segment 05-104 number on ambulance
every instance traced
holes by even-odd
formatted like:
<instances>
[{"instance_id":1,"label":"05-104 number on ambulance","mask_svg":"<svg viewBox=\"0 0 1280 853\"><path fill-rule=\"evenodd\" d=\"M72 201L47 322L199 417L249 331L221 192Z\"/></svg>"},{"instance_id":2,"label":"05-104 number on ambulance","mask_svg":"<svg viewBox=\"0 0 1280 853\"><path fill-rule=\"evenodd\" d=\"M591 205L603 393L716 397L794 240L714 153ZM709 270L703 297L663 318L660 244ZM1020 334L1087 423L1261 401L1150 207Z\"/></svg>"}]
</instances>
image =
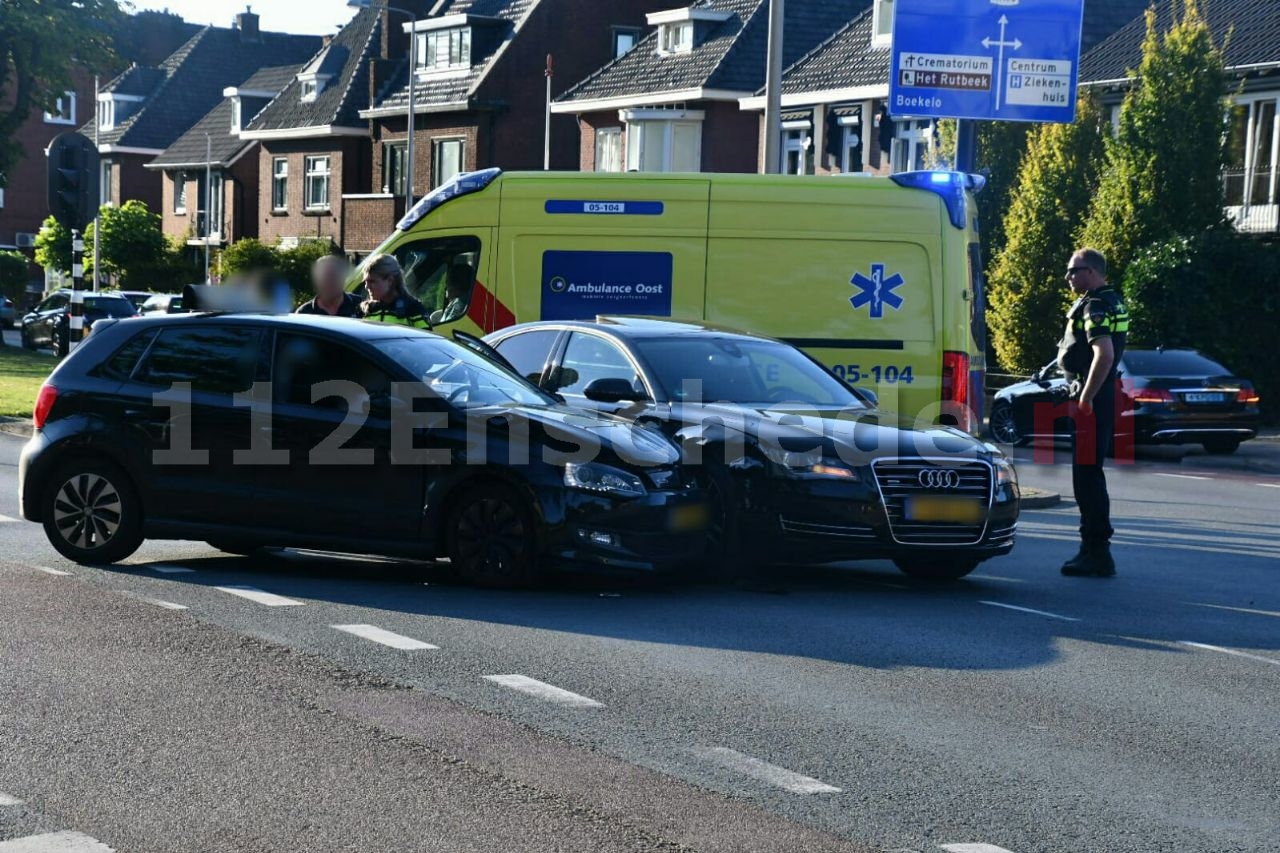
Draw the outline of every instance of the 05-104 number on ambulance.
<instances>
[{"instance_id":1,"label":"05-104 number on ambulance","mask_svg":"<svg viewBox=\"0 0 1280 853\"><path fill-rule=\"evenodd\" d=\"M860 365L851 364L847 365L834 365L831 370L843 380L849 383L856 383L866 380L870 380L877 384L911 384L914 380L911 366L900 367L894 365L882 366L878 365L863 369Z\"/></svg>"}]
</instances>

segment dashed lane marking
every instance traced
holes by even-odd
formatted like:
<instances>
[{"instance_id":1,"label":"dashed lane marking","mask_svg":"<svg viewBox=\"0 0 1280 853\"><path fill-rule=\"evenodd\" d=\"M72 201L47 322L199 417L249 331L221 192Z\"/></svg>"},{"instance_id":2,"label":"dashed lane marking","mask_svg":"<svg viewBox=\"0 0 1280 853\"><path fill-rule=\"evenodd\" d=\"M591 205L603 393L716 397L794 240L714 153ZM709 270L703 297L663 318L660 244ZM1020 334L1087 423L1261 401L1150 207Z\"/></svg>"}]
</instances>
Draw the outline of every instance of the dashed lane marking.
<instances>
[{"instance_id":1,"label":"dashed lane marking","mask_svg":"<svg viewBox=\"0 0 1280 853\"><path fill-rule=\"evenodd\" d=\"M1013 853L1005 848L990 844L984 843L962 843L960 844L948 844L940 845L940 848L951 853Z\"/></svg>"},{"instance_id":2,"label":"dashed lane marking","mask_svg":"<svg viewBox=\"0 0 1280 853\"><path fill-rule=\"evenodd\" d=\"M185 605L183 605L158 599L143 599L147 602L165 609L178 611L179 610L185 610L190 609Z\"/></svg>"},{"instance_id":3,"label":"dashed lane marking","mask_svg":"<svg viewBox=\"0 0 1280 853\"><path fill-rule=\"evenodd\" d=\"M45 567L37 566L35 568L39 571L54 576L71 576L71 572Z\"/></svg>"},{"instance_id":4,"label":"dashed lane marking","mask_svg":"<svg viewBox=\"0 0 1280 853\"><path fill-rule=\"evenodd\" d=\"M276 607L283 606L301 606L305 603L253 587L245 586L216 586L218 590L247 599L266 606Z\"/></svg>"},{"instance_id":5,"label":"dashed lane marking","mask_svg":"<svg viewBox=\"0 0 1280 853\"><path fill-rule=\"evenodd\" d=\"M114 853L113 849L91 837L78 832L66 831L33 836L0 842L0 853Z\"/></svg>"},{"instance_id":6,"label":"dashed lane marking","mask_svg":"<svg viewBox=\"0 0 1280 853\"><path fill-rule=\"evenodd\" d=\"M1164 473L1155 473L1154 476L1170 478L1193 480L1209 480L1213 478L1204 476Z\"/></svg>"},{"instance_id":7,"label":"dashed lane marking","mask_svg":"<svg viewBox=\"0 0 1280 853\"><path fill-rule=\"evenodd\" d=\"M155 565L146 567L154 571L163 574L180 574L195 573L194 569L183 567L163 565Z\"/></svg>"},{"instance_id":8,"label":"dashed lane marking","mask_svg":"<svg viewBox=\"0 0 1280 853\"><path fill-rule=\"evenodd\" d=\"M1076 622L1081 621L1079 618L1066 616L1049 612L1002 603L992 601L980 600L980 604L1031 614L1038 615L1058 620Z\"/></svg>"},{"instance_id":9,"label":"dashed lane marking","mask_svg":"<svg viewBox=\"0 0 1280 853\"><path fill-rule=\"evenodd\" d=\"M15 523L19 521L19 519L2 514L0 514L0 523Z\"/></svg>"},{"instance_id":10,"label":"dashed lane marking","mask_svg":"<svg viewBox=\"0 0 1280 853\"><path fill-rule=\"evenodd\" d=\"M1272 488L1280 488L1280 483L1257 483L1257 485L1261 487Z\"/></svg>"},{"instance_id":11,"label":"dashed lane marking","mask_svg":"<svg viewBox=\"0 0 1280 853\"><path fill-rule=\"evenodd\" d=\"M1199 649L1213 651L1229 655L1269 664L1276 666L1280 666L1280 660L1277 660L1232 649L1211 645L1188 641L1180 641L1180 644Z\"/></svg>"},{"instance_id":12,"label":"dashed lane marking","mask_svg":"<svg viewBox=\"0 0 1280 853\"><path fill-rule=\"evenodd\" d=\"M387 646L402 650L436 650L440 647L422 641L401 635L367 624L352 624L348 625L331 625L332 628Z\"/></svg>"},{"instance_id":13,"label":"dashed lane marking","mask_svg":"<svg viewBox=\"0 0 1280 853\"><path fill-rule=\"evenodd\" d=\"M6 794L0 791L0 807L9 807L19 805L21 805L23 801L19 799Z\"/></svg>"},{"instance_id":14,"label":"dashed lane marking","mask_svg":"<svg viewBox=\"0 0 1280 853\"><path fill-rule=\"evenodd\" d=\"M484 679L509 688L554 703L571 707L590 708L604 707L601 702L519 674L507 674L503 675L485 675Z\"/></svg>"},{"instance_id":15,"label":"dashed lane marking","mask_svg":"<svg viewBox=\"0 0 1280 853\"><path fill-rule=\"evenodd\" d=\"M725 747L713 747L694 750L700 757L742 774L790 792L798 794L841 793L842 789L809 777L766 762L762 760Z\"/></svg>"},{"instance_id":16,"label":"dashed lane marking","mask_svg":"<svg viewBox=\"0 0 1280 853\"><path fill-rule=\"evenodd\" d=\"M1189 603L1193 606L1223 610L1251 614L1267 616L1280 618L1280 612L1262 610L1201 603Z\"/></svg>"}]
</instances>

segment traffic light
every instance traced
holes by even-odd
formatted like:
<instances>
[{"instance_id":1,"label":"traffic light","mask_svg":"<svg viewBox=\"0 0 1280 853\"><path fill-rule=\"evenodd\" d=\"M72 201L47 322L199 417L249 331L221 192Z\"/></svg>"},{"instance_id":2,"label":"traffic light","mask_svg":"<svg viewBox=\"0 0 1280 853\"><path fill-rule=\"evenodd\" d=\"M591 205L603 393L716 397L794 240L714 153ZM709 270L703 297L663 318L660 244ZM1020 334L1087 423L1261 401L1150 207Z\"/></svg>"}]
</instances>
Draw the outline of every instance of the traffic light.
<instances>
[{"instance_id":1,"label":"traffic light","mask_svg":"<svg viewBox=\"0 0 1280 853\"><path fill-rule=\"evenodd\" d=\"M79 133L67 132L55 137L46 151L48 162L48 203L51 214L68 229L83 230L94 218L100 198L99 157L95 144Z\"/></svg>"}]
</instances>

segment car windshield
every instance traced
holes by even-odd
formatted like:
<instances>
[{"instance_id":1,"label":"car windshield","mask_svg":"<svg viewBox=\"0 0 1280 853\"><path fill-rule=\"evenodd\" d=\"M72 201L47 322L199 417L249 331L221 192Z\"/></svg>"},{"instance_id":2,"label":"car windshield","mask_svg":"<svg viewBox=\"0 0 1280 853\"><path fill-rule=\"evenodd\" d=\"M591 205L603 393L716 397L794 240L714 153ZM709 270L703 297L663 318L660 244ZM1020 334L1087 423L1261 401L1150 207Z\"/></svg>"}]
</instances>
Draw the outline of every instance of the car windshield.
<instances>
[{"instance_id":1,"label":"car windshield","mask_svg":"<svg viewBox=\"0 0 1280 853\"><path fill-rule=\"evenodd\" d=\"M637 340L634 347L652 368L668 399L675 401L725 402L755 406L766 406L782 403L798 403L822 407L866 408L865 404L842 382L827 372L794 347L773 341L732 338L680 336Z\"/></svg>"},{"instance_id":2,"label":"car windshield","mask_svg":"<svg viewBox=\"0 0 1280 853\"><path fill-rule=\"evenodd\" d=\"M127 298L120 296L86 296L84 300L85 311L112 317L125 317L132 316L136 311L134 305Z\"/></svg>"},{"instance_id":3,"label":"car windshield","mask_svg":"<svg viewBox=\"0 0 1280 853\"><path fill-rule=\"evenodd\" d=\"M1122 357L1130 375L1150 377L1215 376L1232 375L1230 370L1194 351L1186 350L1128 350Z\"/></svg>"},{"instance_id":4,"label":"car windshield","mask_svg":"<svg viewBox=\"0 0 1280 853\"><path fill-rule=\"evenodd\" d=\"M425 336L374 341L375 347L409 370L435 393L455 406L466 408L498 404L512 404L546 406L554 405L557 401L520 377L469 348L446 340Z\"/></svg>"}]
</instances>

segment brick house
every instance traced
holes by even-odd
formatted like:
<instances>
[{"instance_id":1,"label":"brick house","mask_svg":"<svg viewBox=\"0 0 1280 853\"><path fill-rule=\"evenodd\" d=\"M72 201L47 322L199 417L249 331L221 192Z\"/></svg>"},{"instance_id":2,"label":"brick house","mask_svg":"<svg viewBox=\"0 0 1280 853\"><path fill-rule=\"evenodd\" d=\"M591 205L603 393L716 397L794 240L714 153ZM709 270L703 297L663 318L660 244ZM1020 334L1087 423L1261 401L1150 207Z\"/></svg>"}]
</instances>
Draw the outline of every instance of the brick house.
<instances>
[{"instance_id":1,"label":"brick house","mask_svg":"<svg viewBox=\"0 0 1280 853\"><path fill-rule=\"evenodd\" d=\"M102 203L118 203L137 198L154 210L162 208L162 171L145 169L145 165L158 156L221 101L225 89L241 83L261 68L305 61L320 45L320 37L260 32L257 15L247 11L236 15L234 28L203 27L157 66L135 64L100 90L96 114L80 131L93 139L96 122L102 166Z\"/></svg>"},{"instance_id":2,"label":"brick house","mask_svg":"<svg viewBox=\"0 0 1280 853\"><path fill-rule=\"evenodd\" d=\"M145 168L164 172L161 213L165 235L185 239L191 246L221 246L245 237L259 236L259 142L241 138L246 125L294 79L301 65L261 69L242 84L225 89L222 101Z\"/></svg>"},{"instance_id":3,"label":"brick house","mask_svg":"<svg viewBox=\"0 0 1280 853\"><path fill-rule=\"evenodd\" d=\"M750 96L765 83L769 8L768 0L701 0L690 6L649 13L647 23L654 28L629 52L586 77L557 100L552 112L577 116L581 134L579 168L589 171L678 171L755 172L758 166L759 122L754 114L741 112L738 100ZM791 0L787 3L784 63L793 63L866 7L871 0Z\"/></svg>"},{"instance_id":4,"label":"brick house","mask_svg":"<svg viewBox=\"0 0 1280 853\"><path fill-rule=\"evenodd\" d=\"M1226 116L1228 161L1224 176L1228 216L1240 231L1280 240L1280 4L1255 0L1217 0L1200 11L1223 50L1229 81L1226 94L1230 105ZM1118 125L1120 104L1130 84L1129 71L1140 67L1146 28L1145 15L1136 16L1081 60L1081 86L1093 89ZM1163 3L1157 7L1157 30L1166 32L1173 24L1173 8Z\"/></svg>"},{"instance_id":5,"label":"brick house","mask_svg":"<svg viewBox=\"0 0 1280 853\"><path fill-rule=\"evenodd\" d=\"M794 174L829 174L847 172L885 174L925 168L934 143L935 121L889 114L888 103L894 0L875 0L827 39L784 71L782 85L782 124L780 150L782 172ZM1086 0L1082 32L1082 55L1125 24L1148 5L1149 0ZM764 88L741 100L742 110L754 112L759 134L764 135ZM763 157L757 166L764 171Z\"/></svg>"},{"instance_id":6,"label":"brick house","mask_svg":"<svg viewBox=\"0 0 1280 853\"><path fill-rule=\"evenodd\" d=\"M372 183L369 125L358 113L370 102L370 76L381 49L384 19L377 9L363 9L307 60L277 96L250 121L240 138L257 142L258 193L257 234L264 242L294 245L301 239L325 239L344 245L343 228L347 196L367 192Z\"/></svg>"},{"instance_id":7,"label":"brick house","mask_svg":"<svg viewBox=\"0 0 1280 853\"><path fill-rule=\"evenodd\" d=\"M415 90L415 143L414 190L418 197L459 172L494 166L510 169L541 169L544 158L546 79L544 72L548 53L554 57L553 95L634 45L642 32L646 12L663 7L663 0L441 0L414 27L418 65L413 75ZM389 28L384 56L400 59L383 87L376 86L374 104L360 114L372 124L374 185L381 193L352 201L361 205L360 216L351 216L344 245L348 251L368 252L391 232L403 205L409 81L405 46L397 44L406 27ZM574 169L578 163L578 136L573 118L555 116L551 128L551 168Z\"/></svg>"}]
</instances>

